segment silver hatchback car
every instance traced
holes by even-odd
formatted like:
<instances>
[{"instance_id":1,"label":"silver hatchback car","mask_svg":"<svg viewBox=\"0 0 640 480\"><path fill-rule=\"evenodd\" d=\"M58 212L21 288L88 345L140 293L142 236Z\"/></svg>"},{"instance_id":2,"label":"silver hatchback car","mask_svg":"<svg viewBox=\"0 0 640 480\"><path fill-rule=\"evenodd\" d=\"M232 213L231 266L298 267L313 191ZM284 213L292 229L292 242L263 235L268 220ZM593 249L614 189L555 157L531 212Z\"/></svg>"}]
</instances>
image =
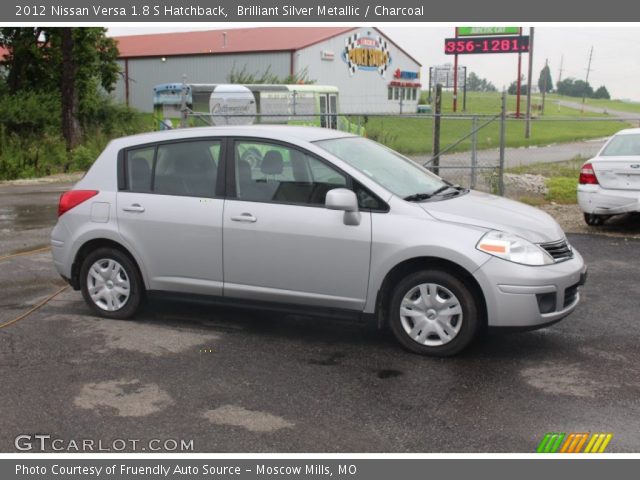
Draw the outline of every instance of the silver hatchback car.
<instances>
[{"instance_id":1,"label":"silver hatchback car","mask_svg":"<svg viewBox=\"0 0 640 480\"><path fill-rule=\"evenodd\" d=\"M110 143L81 181L60 197L58 222L50 237L56 269L83 297L95 313L105 317L123 319L134 315L146 294L155 291L202 295L237 306L311 311L319 315L345 315L371 319L381 326L388 325L401 344L415 353L448 356L463 350L484 327L539 328L561 320L576 308L587 272L582 257L568 243L559 225L548 214L520 203L451 185L398 153L365 138L328 129L282 126L242 126L175 130L120 138Z\"/></svg>"}]
</instances>

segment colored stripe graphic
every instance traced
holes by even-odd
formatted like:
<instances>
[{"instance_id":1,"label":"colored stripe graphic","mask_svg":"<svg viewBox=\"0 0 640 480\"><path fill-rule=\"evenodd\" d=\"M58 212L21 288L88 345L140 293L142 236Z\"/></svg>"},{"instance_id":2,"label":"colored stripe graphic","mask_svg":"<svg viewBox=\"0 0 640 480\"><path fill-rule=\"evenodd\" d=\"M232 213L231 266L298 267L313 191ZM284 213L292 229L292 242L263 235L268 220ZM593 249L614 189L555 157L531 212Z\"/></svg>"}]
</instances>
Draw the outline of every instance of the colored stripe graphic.
<instances>
[{"instance_id":1,"label":"colored stripe graphic","mask_svg":"<svg viewBox=\"0 0 640 480\"><path fill-rule=\"evenodd\" d=\"M586 442L588 444L582 453L604 453L608 445L613 437L613 433L596 433L592 434L583 432L579 433L567 433L550 432L545 434L537 448L537 453L580 453Z\"/></svg>"},{"instance_id":2,"label":"colored stripe graphic","mask_svg":"<svg viewBox=\"0 0 640 480\"><path fill-rule=\"evenodd\" d=\"M605 438L598 452L599 453L604 453L605 450L609 443L613 437L613 434L611 433L607 433Z\"/></svg>"},{"instance_id":3,"label":"colored stripe graphic","mask_svg":"<svg viewBox=\"0 0 640 480\"><path fill-rule=\"evenodd\" d=\"M586 441L589 435L588 433L572 433L567 436L567 438L560 451L560 453L578 453Z\"/></svg>"},{"instance_id":4,"label":"colored stripe graphic","mask_svg":"<svg viewBox=\"0 0 640 480\"><path fill-rule=\"evenodd\" d=\"M587 440L589 436L589 434L587 433L583 433L580 441L577 444L571 453L579 453Z\"/></svg>"},{"instance_id":5,"label":"colored stripe graphic","mask_svg":"<svg viewBox=\"0 0 640 480\"><path fill-rule=\"evenodd\" d=\"M613 436L613 434L609 433L599 433L593 435L586 448L584 453L603 453Z\"/></svg>"},{"instance_id":6,"label":"colored stripe graphic","mask_svg":"<svg viewBox=\"0 0 640 480\"><path fill-rule=\"evenodd\" d=\"M556 453L556 452L560 446L562 441L566 434L564 433L546 433L539 445L537 449L537 453Z\"/></svg>"}]
</instances>

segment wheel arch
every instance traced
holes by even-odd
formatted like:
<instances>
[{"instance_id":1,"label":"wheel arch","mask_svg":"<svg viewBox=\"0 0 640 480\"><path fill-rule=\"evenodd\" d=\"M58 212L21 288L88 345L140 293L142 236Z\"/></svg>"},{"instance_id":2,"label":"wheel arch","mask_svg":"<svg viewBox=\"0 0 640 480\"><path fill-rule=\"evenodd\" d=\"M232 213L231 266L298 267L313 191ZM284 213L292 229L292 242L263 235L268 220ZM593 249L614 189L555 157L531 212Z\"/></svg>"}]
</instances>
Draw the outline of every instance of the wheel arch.
<instances>
[{"instance_id":1,"label":"wheel arch","mask_svg":"<svg viewBox=\"0 0 640 480\"><path fill-rule=\"evenodd\" d=\"M146 289L147 282L139 263L133 254L124 246L120 243L111 239L105 238L95 238L85 242L77 251L72 263L70 283L75 290L80 290L80 270L83 262L89 253L99 248L113 248L119 250L131 260L138 272Z\"/></svg>"},{"instance_id":2,"label":"wheel arch","mask_svg":"<svg viewBox=\"0 0 640 480\"><path fill-rule=\"evenodd\" d=\"M376 302L375 317L379 328L383 328L388 323L389 303L393 286L402 278L412 273L423 270L441 270L448 273L452 273L471 289L475 296L479 301L479 308L483 327L486 327L488 323L487 305L483 291L480 285L471 273L466 269L453 261L437 257L427 256L420 256L407 259L397 264L385 275L380 288L377 293Z\"/></svg>"}]
</instances>

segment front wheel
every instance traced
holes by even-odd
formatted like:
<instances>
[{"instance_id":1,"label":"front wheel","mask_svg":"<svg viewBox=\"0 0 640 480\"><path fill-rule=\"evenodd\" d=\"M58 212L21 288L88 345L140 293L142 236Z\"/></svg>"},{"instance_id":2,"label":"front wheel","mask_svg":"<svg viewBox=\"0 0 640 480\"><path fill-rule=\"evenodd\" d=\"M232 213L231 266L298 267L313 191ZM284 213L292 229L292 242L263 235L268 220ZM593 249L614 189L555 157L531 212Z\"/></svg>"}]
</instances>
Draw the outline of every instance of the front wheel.
<instances>
[{"instance_id":1,"label":"front wheel","mask_svg":"<svg viewBox=\"0 0 640 480\"><path fill-rule=\"evenodd\" d=\"M603 225L603 224L608 217L604 215L598 215L594 214L584 213L584 219L586 224L590 226L598 226Z\"/></svg>"},{"instance_id":2,"label":"front wheel","mask_svg":"<svg viewBox=\"0 0 640 480\"><path fill-rule=\"evenodd\" d=\"M479 302L469 287L455 276L440 270L426 270L413 273L401 280L391 294L390 307L390 327L398 341L407 349L418 354L437 356L449 356L457 354L469 345L479 331L481 324Z\"/></svg>"},{"instance_id":3,"label":"front wheel","mask_svg":"<svg viewBox=\"0 0 640 480\"><path fill-rule=\"evenodd\" d=\"M134 315L140 305L142 297L142 282L136 267L129 257L119 250L111 248L99 248L88 255L83 261L80 272L81 289L84 299L96 314L105 317L117 319L127 319Z\"/></svg>"}]
</instances>

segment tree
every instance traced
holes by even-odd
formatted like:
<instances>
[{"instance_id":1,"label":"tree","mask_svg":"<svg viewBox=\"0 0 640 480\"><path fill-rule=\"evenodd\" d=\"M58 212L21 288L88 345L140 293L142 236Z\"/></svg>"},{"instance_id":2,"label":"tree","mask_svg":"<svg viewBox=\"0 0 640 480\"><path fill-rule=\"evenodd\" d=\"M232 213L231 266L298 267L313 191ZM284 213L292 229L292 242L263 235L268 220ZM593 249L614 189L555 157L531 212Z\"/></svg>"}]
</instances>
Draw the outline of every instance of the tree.
<instances>
[{"instance_id":1,"label":"tree","mask_svg":"<svg viewBox=\"0 0 640 480\"><path fill-rule=\"evenodd\" d=\"M513 81L509 86L506 92L510 95L516 95L517 93L517 81ZM520 91L521 95L526 95L527 93L527 84L526 79L523 74L523 76L521 76L521 87Z\"/></svg>"},{"instance_id":2,"label":"tree","mask_svg":"<svg viewBox=\"0 0 640 480\"><path fill-rule=\"evenodd\" d=\"M610 95L606 87L604 86L605 85L601 86L593 93L592 98L597 99L605 99L609 100L610 99Z\"/></svg>"},{"instance_id":3,"label":"tree","mask_svg":"<svg viewBox=\"0 0 640 480\"><path fill-rule=\"evenodd\" d=\"M84 113L86 119L100 93L100 88L107 92L112 91L119 74L119 69L116 61L118 54L117 45L113 39L106 37L106 28L54 28L48 27L26 28L5 28L0 29L0 45L7 49L9 54L2 63L6 71L9 92L15 94L21 91L46 93L59 92L61 117L63 126L62 130L69 152L76 146L82 135L82 118Z\"/></svg>"},{"instance_id":4,"label":"tree","mask_svg":"<svg viewBox=\"0 0 640 480\"><path fill-rule=\"evenodd\" d=\"M72 28L66 27L61 29L61 54L62 58L61 67L60 84L62 115L62 130L66 143L67 151L70 151L78 145L81 135L81 131L80 124L78 120L78 93L76 87L76 73L78 65L74 55L74 41Z\"/></svg>"},{"instance_id":5,"label":"tree","mask_svg":"<svg viewBox=\"0 0 640 480\"><path fill-rule=\"evenodd\" d=\"M0 63L6 71L6 80L8 91L12 95L22 89L39 89L42 81L46 82L50 74L43 51L43 45L41 40L43 28L25 28L3 27L0 31L0 45L8 50L6 56Z\"/></svg>"},{"instance_id":6,"label":"tree","mask_svg":"<svg viewBox=\"0 0 640 480\"><path fill-rule=\"evenodd\" d=\"M280 77L272 72L269 65L261 75L247 70L246 63L241 69L237 69L235 63L230 73L227 77L227 82L234 84L312 84L316 82L308 78L308 70L306 67L302 70L284 77Z\"/></svg>"},{"instance_id":7,"label":"tree","mask_svg":"<svg viewBox=\"0 0 640 480\"><path fill-rule=\"evenodd\" d=\"M593 93L592 87L586 82L582 80L577 80L570 77L559 81L556 86L557 88L557 92L561 95L576 97L592 97Z\"/></svg>"},{"instance_id":8,"label":"tree","mask_svg":"<svg viewBox=\"0 0 640 480\"><path fill-rule=\"evenodd\" d=\"M550 93L553 89L553 83L551 74L549 66L545 65L541 71L538 81L538 85L540 93Z\"/></svg>"},{"instance_id":9,"label":"tree","mask_svg":"<svg viewBox=\"0 0 640 480\"><path fill-rule=\"evenodd\" d=\"M483 78L481 78L473 72L470 72L467 77L466 82L466 87L468 91L481 92L494 92L498 89L490 82Z\"/></svg>"}]
</instances>

